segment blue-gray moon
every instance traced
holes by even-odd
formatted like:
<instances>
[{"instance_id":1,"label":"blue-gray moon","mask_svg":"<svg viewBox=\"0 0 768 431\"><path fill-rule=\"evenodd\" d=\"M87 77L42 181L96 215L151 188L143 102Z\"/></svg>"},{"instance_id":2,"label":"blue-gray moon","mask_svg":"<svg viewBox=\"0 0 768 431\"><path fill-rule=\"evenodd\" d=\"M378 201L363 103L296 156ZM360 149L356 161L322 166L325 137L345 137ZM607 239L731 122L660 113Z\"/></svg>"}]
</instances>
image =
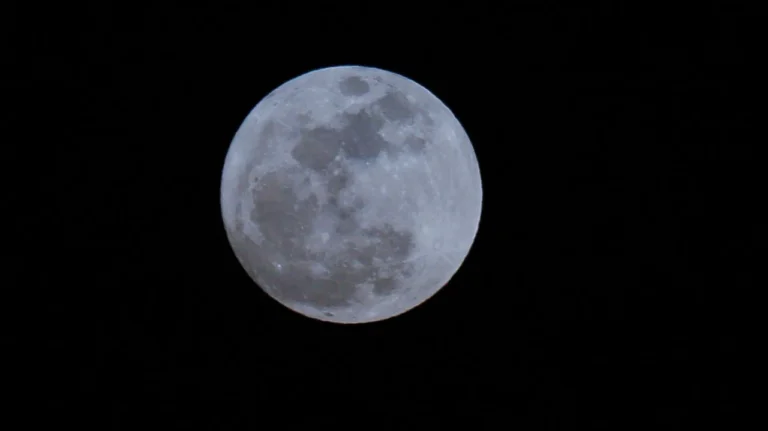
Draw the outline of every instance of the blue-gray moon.
<instances>
[{"instance_id":1,"label":"blue-gray moon","mask_svg":"<svg viewBox=\"0 0 768 431\"><path fill-rule=\"evenodd\" d=\"M259 102L247 116L232 140L225 159L220 190L222 218L233 252L252 280L271 297L288 308L310 318L339 323L362 323L384 320L411 310L434 295L454 276L466 258L478 232L482 201L482 185L477 158L467 133L451 110L430 91L405 76L376 68L357 66L338 66L311 71L284 83Z\"/></svg>"}]
</instances>

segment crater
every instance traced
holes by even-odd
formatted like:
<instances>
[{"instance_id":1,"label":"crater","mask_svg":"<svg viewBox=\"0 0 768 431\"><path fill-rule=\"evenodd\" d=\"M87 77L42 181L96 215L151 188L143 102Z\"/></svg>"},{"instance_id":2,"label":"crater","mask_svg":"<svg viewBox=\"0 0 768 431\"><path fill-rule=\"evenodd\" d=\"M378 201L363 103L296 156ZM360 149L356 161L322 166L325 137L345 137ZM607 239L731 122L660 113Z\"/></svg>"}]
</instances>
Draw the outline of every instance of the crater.
<instances>
[{"instance_id":1,"label":"crater","mask_svg":"<svg viewBox=\"0 0 768 431\"><path fill-rule=\"evenodd\" d=\"M370 90L368 83L367 83L359 77L355 76L351 76L342 80L339 84L339 88L341 93L346 96L361 96L369 92Z\"/></svg>"}]
</instances>

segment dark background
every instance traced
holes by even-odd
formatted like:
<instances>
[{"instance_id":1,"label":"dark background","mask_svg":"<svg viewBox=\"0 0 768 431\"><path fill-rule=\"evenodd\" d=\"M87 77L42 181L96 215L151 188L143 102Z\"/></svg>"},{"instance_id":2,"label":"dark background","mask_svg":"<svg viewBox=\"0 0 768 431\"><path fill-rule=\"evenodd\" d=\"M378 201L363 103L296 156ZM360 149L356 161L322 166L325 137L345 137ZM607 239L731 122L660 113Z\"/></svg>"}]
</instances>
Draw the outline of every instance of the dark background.
<instances>
[{"instance_id":1,"label":"dark background","mask_svg":"<svg viewBox=\"0 0 768 431\"><path fill-rule=\"evenodd\" d=\"M10 202L27 210L14 212L14 231L25 236L9 264L19 271L32 308L12 328L12 340L35 349L18 373L33 378L37 416L102 429L226 430L320 427L409 429L453 426L468 429L686 429L738 422L749 318L749 294L756 283L757 252L767 238L757 150L766 141L759 130L757 50L758 13L732 3L725 7L706 2L686 11L607 5L585 8L530 2L491 8L438 5L409 17L396 4L363 2L354 6L282 4L116 8L105 2L93 7L21 8L12 4L2 15L8 48L2 89L12 107L3 120L20 131L9 143L9 172L26 172L11 183ZM483 216L475 245L462 268L440 293L415 310L385 322L353 326L322 323L297 315L267 297L244 273L229 247L219 212L219 183L225 152L241 121L261 98L286 80L316 68L343 64L375 66L406 75L430 89L454 111L474 143L484 182Z\"/></svg>"}]
</instances>

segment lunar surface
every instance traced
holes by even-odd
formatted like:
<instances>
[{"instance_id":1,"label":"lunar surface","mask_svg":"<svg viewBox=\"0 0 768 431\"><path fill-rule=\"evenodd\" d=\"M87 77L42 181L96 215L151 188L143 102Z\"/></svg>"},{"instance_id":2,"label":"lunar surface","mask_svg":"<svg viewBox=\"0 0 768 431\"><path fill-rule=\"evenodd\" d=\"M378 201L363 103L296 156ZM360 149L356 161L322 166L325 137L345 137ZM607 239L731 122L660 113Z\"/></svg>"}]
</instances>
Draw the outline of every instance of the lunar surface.
<instances>
[{"instance_id":1,"label":"lunar surface","mask_svg":"<svg viewBox=\"0 0 768 431\"><path fill-rule=\"evenodd\" d=\"M382 320L404 313L430 298L450 280L465 259L477 233L481 211L482 189L478 162L468 136L452 112L433 93L404 76L379 69L356 66L340 66L312 71L286 82L260 101L244 120L231 143L224 164L221 187L221 209L226 232L234 253L251 278L270 296L293 311L312 318L339 323L361 323Z\"/></svg>"}]
</instances>

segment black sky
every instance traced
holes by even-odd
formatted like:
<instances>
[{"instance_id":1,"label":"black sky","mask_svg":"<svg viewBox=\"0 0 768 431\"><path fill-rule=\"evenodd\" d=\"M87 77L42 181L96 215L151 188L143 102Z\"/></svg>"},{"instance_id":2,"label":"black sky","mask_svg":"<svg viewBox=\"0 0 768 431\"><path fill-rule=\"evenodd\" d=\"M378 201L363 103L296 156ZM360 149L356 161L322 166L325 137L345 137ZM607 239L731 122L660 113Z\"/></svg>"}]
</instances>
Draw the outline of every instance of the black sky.
<instances>
[{"instance_id":1,"label":"black sky","mask_svg":"<svg viewBox=\"0 0 768 431\"><path fill-rule=\"evenodd\" d=\"M301 4L251 7L85 7L43 11L12 9L5 16L11 46L3 87L14 107L5 119L21 132L10 141L12 170L23 169L35 190L11 181L11 201L18 199L15 229L26 236L15 252L24 292L33 292L32 307L11 337L43 350L27 363L40 378L37 406L63 422L92 423L105 430L133 430L150 423L168 430L219 430L309 426L432 430L467 419L466 429L692 429L702 424L727 423L736 412L749 295L756 284L758 252L766 240L765 214L760 203L758 130L755 11L702 4L696 10L678 11L620 7L542 6L540 1L484 9L443 6L406 20L391 3L308 11ZM421 307L388 322L343 327L302 318L267 297L243 272L228 245L219 213L219 183L224 155L239 124L261 98L283 82L312 69L342 64L375 66L406 75L430 89L455 112L475 146L484 182L483 216L477 240L464 266L445 289Z\"/></svg>"}]
</instances>

